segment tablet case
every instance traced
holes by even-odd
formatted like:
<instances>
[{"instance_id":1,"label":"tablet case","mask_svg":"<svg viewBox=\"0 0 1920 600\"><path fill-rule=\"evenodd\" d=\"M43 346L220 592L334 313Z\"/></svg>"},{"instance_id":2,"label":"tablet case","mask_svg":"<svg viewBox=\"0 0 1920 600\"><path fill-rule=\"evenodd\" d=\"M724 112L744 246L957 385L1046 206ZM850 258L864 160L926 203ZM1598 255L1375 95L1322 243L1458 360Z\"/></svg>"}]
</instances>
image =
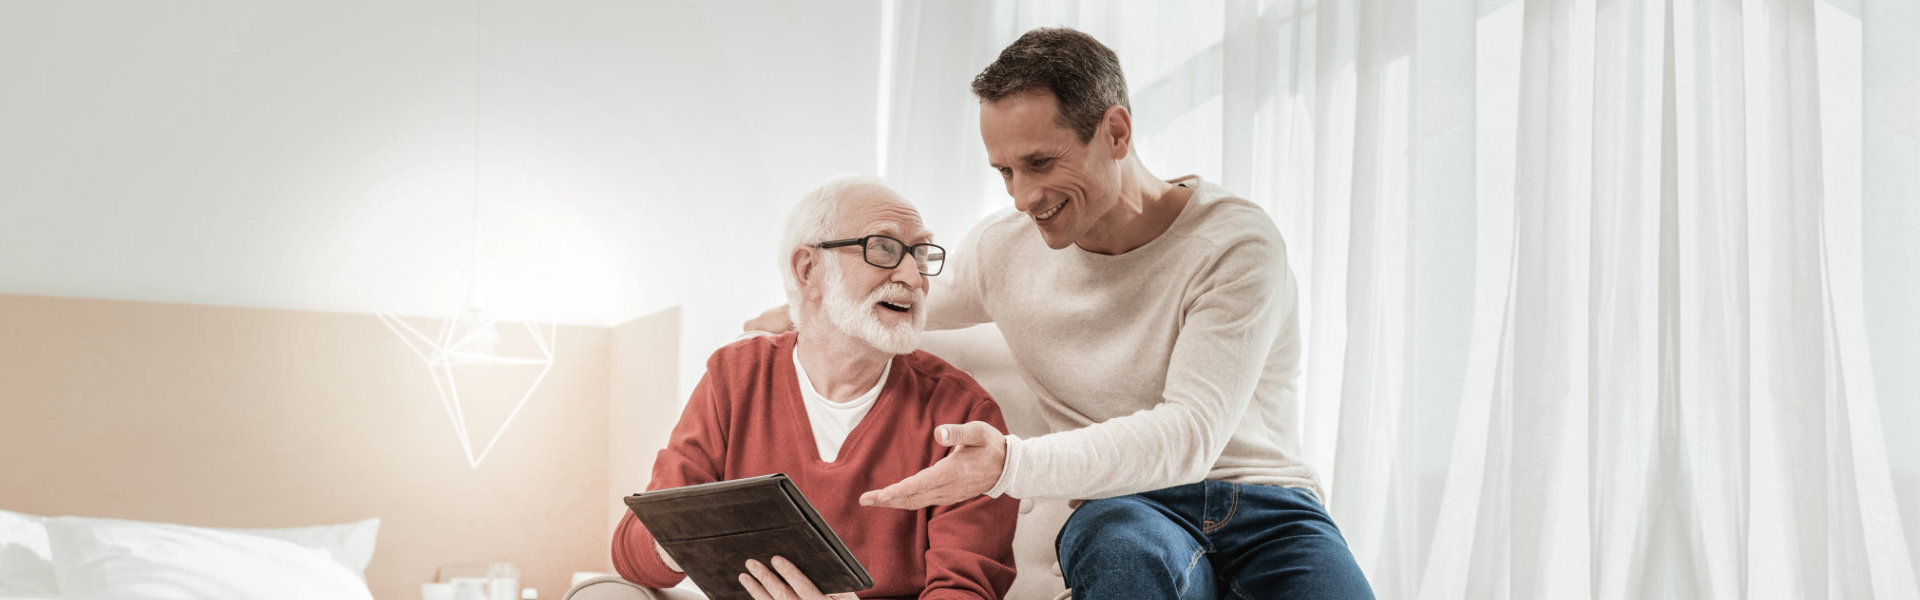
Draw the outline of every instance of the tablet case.
<instances>
[{"instance_id":1,"label":"tablet case","mask_svg":"<svg viewBox=\"0 0 1920 600\"><path fill-rule=\"evenodd\" d=\"M871 577L785 474L776 474L639 493L624 498L627 505L654 538L711 600L752 599L738 581L750 557L766 565L775 554L792 562L824 593L858 592L874 586Z\"/></svg>"}]
</instances>

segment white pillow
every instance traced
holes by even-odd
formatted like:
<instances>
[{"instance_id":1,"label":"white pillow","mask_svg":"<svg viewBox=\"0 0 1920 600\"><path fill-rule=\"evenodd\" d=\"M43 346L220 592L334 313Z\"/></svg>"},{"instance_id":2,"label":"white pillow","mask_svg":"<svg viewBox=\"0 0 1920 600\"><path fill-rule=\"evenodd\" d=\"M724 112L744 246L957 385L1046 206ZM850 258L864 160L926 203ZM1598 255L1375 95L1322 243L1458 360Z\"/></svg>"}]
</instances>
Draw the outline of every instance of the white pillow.
<instances>
[{"instance_id":1,"label":"white pillow","mask_svg":"<svg viewBox=\"0 0 1920 600\"><path fill-rule=\"evenodd\" d=\"M54 594L57 590L55 576L45 525L46 518L0 510L0 594Z\"/></svg>"},{"instance_id":2,"label":"white pillow","mask_svg":"<svg viewBox=\"0 0 1920 600\"><path fill-rule=\"evenodd\" d=\"M0 592L56 593L54 570L45 525L47 517L0 510ZM350 523L284 528L224 528L220 530L278 539L325 552L338 563L348 568L364 581L365 571L375 551L380 521L378 517ZM127 523L145 523L134 521L121 521Z\"/></svg>"},{"instance_id":3,"label":"white pillow","mask_svg":"<svg viewBox=\"0 0 1920 600\"><path fill-rule=\"evenodd\" d=\"M222 529L228 531L266 537L291 542L301 546L325 552L336 562L347 568L364 581L366 569L374 554L380 522L379 517L341 524L286 528L258 529Z\"/></svg>"},{"instance_id":4,"label":"white pillow","mask_svg":"<svg viewBox=\"0 0 1920 600\"><path fill-rule=\"evenodd\" d=\"M64 596L130 598L149 600L195 600L209 598L272 598L292 600L372 600L365 583L347 567L338 564L327 552L303 547L291 542L218 529L102 519L56 517L45 520L60 592Z\"/></svg>"}]
</instances>

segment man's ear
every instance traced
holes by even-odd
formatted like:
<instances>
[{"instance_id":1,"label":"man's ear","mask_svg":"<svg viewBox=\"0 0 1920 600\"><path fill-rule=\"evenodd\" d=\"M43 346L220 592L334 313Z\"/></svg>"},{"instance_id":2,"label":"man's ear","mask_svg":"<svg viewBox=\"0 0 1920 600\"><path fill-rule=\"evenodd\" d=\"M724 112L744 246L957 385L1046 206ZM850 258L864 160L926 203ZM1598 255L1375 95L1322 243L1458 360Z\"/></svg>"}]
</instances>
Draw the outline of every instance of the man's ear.
<instances>
[{"instance_id":1,"label":"man's ear","mask_svg":"<svg viewBox=\"0 0 1920 600\"><path fill-rule=\"evenodd\" d=\"M1116 160L1125 158L1130 151L1131 141L1131 120L1130 113L1125 107L1118 105L1109 107L1102 117L1106 138L1102 140L1108 144L1112 151L1111 158Z\"/></svg>"},{"instance_id":2,"label":"man's ear","mask_svg":"<svg viewBox=\"0 0 1920 600\"><path fill-rule=\"evenodd\" d=\"M803 299L812 299L819 291L816 278L819 273L818 255L810 247L795 247L792 252L790 259L796 281Z\"/></svg>"}]
</instances>

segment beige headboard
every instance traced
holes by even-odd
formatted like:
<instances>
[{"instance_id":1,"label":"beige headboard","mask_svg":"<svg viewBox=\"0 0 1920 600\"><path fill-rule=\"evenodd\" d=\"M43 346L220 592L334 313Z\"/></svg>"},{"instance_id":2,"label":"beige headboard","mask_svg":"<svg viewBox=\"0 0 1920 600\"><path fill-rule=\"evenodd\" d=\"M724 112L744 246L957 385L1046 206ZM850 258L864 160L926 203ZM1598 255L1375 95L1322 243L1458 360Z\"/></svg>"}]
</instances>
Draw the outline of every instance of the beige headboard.
<instances>
[{"instance_id":1,"label":"beige headboard","mask_svg":"<svg viewBox=\"0 0 1920 600\"><path fill-rule=\"evenodd\" d=\"M0 508L33 514L101 516L213 526L268 527L342 522L376 516L384 519L368 582L380 600L410 600L441 564L504 559L522 568L523 583L557 599L572 571L608 569L610 406L622 403L628 419L662 411L672 420L678 313L672 310L616 328L563 327L558 330L555 365L533 398L479 469L470 469L423 363L373 316L0 295ZM664 375L616 381L609 368L617 337L623 361ZM626 448L655 446L658 440L628 438Z\"/></svg>"}]
</instances>

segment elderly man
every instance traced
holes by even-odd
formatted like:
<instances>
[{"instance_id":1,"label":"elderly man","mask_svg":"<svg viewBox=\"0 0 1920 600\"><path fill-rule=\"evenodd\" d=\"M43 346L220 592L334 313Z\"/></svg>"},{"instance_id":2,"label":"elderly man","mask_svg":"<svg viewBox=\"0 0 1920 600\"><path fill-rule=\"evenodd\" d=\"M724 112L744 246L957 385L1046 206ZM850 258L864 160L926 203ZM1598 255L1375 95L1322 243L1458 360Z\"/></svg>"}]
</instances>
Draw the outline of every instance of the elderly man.
<instances>
[{"instance_id":1,"label":"elderly man","mask_svg":"<svg viewBox=\"0 0 1920 600\"><path fill-rule=\"evenodd\" d=\"M859 506L859 493L902 479L939 461L948 449L935 441L936 426L979 421L1004 432L1001 412L985 391L965 373L917 348L931 276L939 274L945 258L912 206L877 179L852 177L835 179L805 197L791 214L784 241L782 267L795 332L741 340L714 352L670 439L655 461L650 490L784 472L788 474L873 577L876 586L860 594L864 598L989 599L1004 595L1014 576L1011 545L1017 501L980 497L928 510L904 511ZM684 577L630 513L620 524L613 542L613 560L622 577L646 587L669 587ZM823 597L790 563L776 557L771 565L747 564L739 582L759 599Z\"/></svg>"}]
</instances>

